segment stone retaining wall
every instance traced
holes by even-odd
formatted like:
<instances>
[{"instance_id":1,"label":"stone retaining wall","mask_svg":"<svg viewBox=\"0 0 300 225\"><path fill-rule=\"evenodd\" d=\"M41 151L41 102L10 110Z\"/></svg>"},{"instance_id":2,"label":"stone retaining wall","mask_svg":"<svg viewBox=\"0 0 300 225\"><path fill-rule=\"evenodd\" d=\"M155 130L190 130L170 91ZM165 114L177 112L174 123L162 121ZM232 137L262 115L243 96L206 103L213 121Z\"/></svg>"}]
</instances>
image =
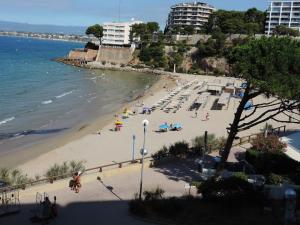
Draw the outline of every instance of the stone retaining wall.
<instances>
[{"instance_id":1,"label":"stone retaining wall","mask_svg":"<svg viewBox=\"0 0 300 225\"><path fill-rule=\"evenodd\" d=\"M74 60L90 61L94 61L96 60L98 51L96 50L88 49L87 51L83 50L71 50L68 56L69 59Z\"/></svg>"},{"instance_id":2,"label":"stone retaining wall","mask_svg":"<svg viewBox=\"0 0 300 225\"><path fill-rule=\"evenodd\" d=\"M101 47L98 54L96 62L102 62L118 64L127 64L133 59L132 52L131 48L123 48L105 47Z\"/></svg>"}]
</instances>

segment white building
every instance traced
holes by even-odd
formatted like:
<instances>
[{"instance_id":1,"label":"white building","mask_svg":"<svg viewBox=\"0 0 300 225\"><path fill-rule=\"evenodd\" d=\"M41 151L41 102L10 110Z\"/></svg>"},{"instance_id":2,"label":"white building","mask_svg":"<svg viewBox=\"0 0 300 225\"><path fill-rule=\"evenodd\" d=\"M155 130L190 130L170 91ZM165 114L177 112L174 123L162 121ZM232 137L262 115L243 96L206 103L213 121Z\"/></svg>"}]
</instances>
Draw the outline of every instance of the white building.
<instances>
[{"instance_id":1,"label":"white building","mask_svg":"<svg viewBox=\"0 0 300 225\"><path fill-rule=\"evenodd\" d=\"M196 29L194 30L199 30L207 23L210 16L216 9L214 7L202 2L195 2L191 3L182 3L171 6L171 10L168 17L166 29L168 30L175 26L192 26Z\"/></svg>"},{"instance_id":2,"label":"white building","mask_svg":"<svg viewBox=\"0 0 300 225\"><path fill-rule=\"evenodd\" d=\"M133 21L131 22L118 22L104 23L103 26L103 38L102 45L119 46L129 46L131 45L130 38L131 25L142 23L141 21Z\"/></svg>"},{"instance_id":3,"label":"white building","mask_svg":"<svg viewBox=\"0 0 300 225\"><path fill-rule=\"evenodd\" d=\"M270 1L270 5L267 11L267 16L265 28L265 33L268 35L272 34L274 29L277 27L275 26L282 25L291 28L295 29L300 30L300 0L272 0L274 1Z\"/></svg>"}]
</instances>

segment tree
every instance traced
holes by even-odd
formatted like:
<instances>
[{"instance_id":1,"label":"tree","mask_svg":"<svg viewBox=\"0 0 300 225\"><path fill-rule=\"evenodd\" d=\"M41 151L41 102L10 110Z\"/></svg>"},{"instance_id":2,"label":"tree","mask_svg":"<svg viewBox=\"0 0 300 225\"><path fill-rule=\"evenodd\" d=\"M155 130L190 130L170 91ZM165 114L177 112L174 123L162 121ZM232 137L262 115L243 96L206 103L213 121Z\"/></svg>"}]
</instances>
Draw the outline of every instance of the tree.
<instances>
[{"instance_id":1,"label":"tree","mask_svg":"<svg viewBox=\"0 0 300 225\"><path fill-rule=\"evenodd\" d=\"M147 32L151 34L152 34L159 31L160 29L159 24L156 22L149 22L146 24L147 30Z\"/></svg>"},{"instance_id":2,"label":"tree","mask_svg":"<svg viewBox=\"0 0 300 225\"><path fill-rule=\"evenodd\" d=\"M195 30L193 26L185 26L183 30L185 34L189 35L193 35L195 32Z\"/></svg>"},{"instance_id":3,"label":"tree","mask_svg":"<svg viewBox=\"0 0 300 225\"><path fill-rule=\"evenodd\" d=\"M268 38L264 37L260 39L252 39L245 44L234 48L229 58L231 66L231 75L236 77L243 78L246 82L246 87L242 98L234 116L234 120L227 129L229 133L222 157L222 163L226 162L234 140L236 136L239 132L244 131L269 120L286 123L300 123L300 120L296 117L300 115L300 66L299 62L300 58L300 42L287 38L282 38L274 37ZM243 114L247 104L253 99L260 95L264 95L268 98L264 103L254 104L251 113L247 114Z\"/></svg>"},{"instance_id":4,"label":"tree","mask_svg":"<svg viewBox=\"0 0 300 225\"><path fill-rule=\"evenodd\" d=\"M256 8L252 8L245 12L237 11L232 11L220 10L213 12L209 19L208 23L204 26L207 33L213 32L213 30L218 29L222 32L226 34L231 34L235 33L240 34L247 34L247 32L251 31L250 34L254 33L253 32L254 24L256 24L255 29L254 28L255 33L264 33L264 28L266 13L258 10Z\"/></svg>"},{"instance_id":5,"label":"tree","mask_svg":"<svg viewBox=\"0 0 300 225\"><path fill-rule=\"evenodd\" d=\"M182 27L179 25L175 25L171 27L173 28L170 30L171 35L172 34L180 34L182 30Z\"/></svg>"},{"instance_id":6,"label":"tree","mask_svg":"<svg viewBox=\"0 0 300 225\"><path fill-rule=\"evenodd\" d=\"M101 25L97 24L94 25L89 27L88 27L86 31L86 35L92 35L99 39L100 43L101 46L102 42L103 32L103 27Z\"/></svg>"},{"instance_id":7,"label":"tree","mask_svg":"<svg viewBox=\"0 0 300 225\"><path fill-rule=\"evenodd\" d=\"M277 35L284 35L289 36L296 37L300 35L300 32L297 30L290 28L287 27L282 25L278 25L274 30L274 34Z\"/></svg>"},{"instance_id":8,"label":"tree","mask_svg":"<svg viewBox=\"0 0 300 225\"><path fill-rule=\"evenodd\" d=\"M242 20L238 18L230 18L221 23L222 29L223 32L227 34L239 34L244 33L243 28L244 28L244 24Z\"/></svg>"},{"instance_id":9,"label":"tree","mask_svg":"<svg viewBox=\"0 0 300 225\"><path fill-rule=\"evenodd\" d=\"M140 43L143 45L144 44L148 44L152 39L153 38L153 34L157 33L159 37L160 35L159 28L160 30L160 28L157 22L148 22L147 24L143 23L138 24L134 24L131 29L130 35L132 40L135 38L140 39Z\"/></svg>"},{"instance_id":10,"label":"tree","mask_svg":"<svg viewBox=\"0 0 300 225\"><path fill-rule=\"evenodd\" d=\"M260 28L259 24L250 22L245 24L244 25L244 30L247 35L254 35L260 32Z\"/></svg>"}]
</instances>

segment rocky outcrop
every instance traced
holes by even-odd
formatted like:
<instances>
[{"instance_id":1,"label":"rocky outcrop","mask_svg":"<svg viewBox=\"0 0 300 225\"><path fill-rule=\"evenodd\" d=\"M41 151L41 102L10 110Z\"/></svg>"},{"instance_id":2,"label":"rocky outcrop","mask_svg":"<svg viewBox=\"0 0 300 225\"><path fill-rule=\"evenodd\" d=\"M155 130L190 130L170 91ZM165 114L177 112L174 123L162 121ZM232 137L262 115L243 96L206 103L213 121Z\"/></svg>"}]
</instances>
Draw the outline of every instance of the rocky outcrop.
<instances>
[{"instance_id":1,"label":"rocky outcrop","mask_svg":"<svg viewBox=\"0 0 300 225\"><path fill-rule=\"evenodd\" d=\"M229 65L226 59L227 58L221 57L223 58L210 57L206 57L208 58L204 58L199 62L201 69L203 69L205 71L212 71L216 73L227 74L229 73Z\"/></svg>"}]
</instances>

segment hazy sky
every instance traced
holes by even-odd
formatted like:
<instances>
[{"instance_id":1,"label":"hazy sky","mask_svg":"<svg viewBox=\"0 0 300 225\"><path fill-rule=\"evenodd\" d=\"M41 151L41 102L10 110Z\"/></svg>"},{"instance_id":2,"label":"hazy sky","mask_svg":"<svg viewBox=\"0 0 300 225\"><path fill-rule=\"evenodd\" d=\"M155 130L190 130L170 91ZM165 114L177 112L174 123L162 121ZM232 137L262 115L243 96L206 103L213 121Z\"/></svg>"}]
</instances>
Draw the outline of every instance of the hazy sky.
<instances>
[{"instance_id":1,"label":"hazy sky","mask_svg":"<svg viewBox=\"0 0 300 225\"><path fill-rule=\"evenodd\" d=\"M120 16L122 20L127 20L133 18L145 21L157 21L164 26L170 6L179 2L192 2L193 0L188 1L184 0L0 0L0 20L31 23L36 24L76 25L87 25L104 22L117 21L119 16L119 1L120 3ZM268 0L203 0L203 1L212 5L219 9L244 10L253 7L263 10L267 8Z\"/></svg>"}]
</instances>

